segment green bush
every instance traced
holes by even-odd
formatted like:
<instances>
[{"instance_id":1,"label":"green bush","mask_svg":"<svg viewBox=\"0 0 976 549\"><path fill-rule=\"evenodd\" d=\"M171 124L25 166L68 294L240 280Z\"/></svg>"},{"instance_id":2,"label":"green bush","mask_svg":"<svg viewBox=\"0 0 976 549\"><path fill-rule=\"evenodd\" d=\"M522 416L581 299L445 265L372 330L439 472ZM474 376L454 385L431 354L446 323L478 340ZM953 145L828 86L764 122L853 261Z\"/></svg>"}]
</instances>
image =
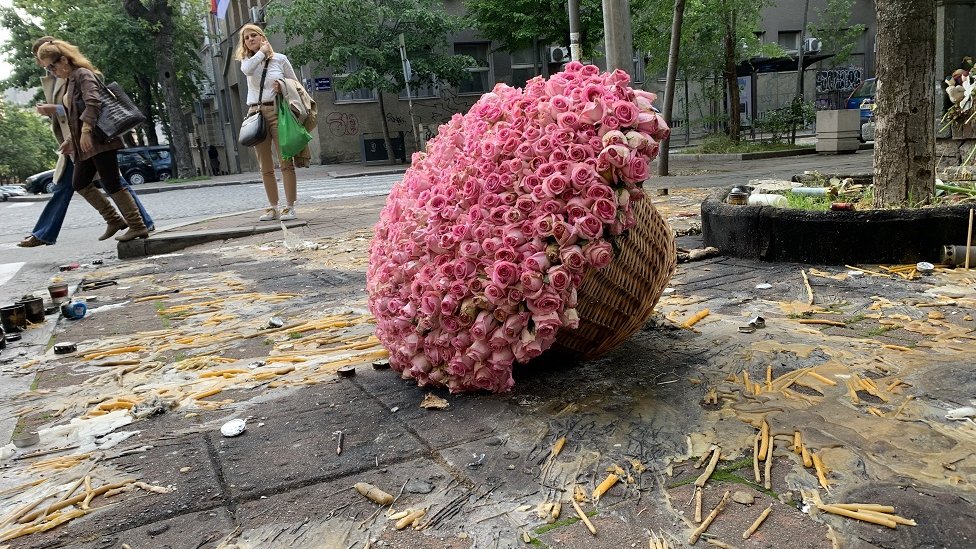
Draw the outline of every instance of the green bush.
<instances>
[{"instance_id":1,"label":"green bush","mask_svg":"<svg viewBox=\"0 0 976 549\"><path fill-rule=\"evenodd\" d=\"M754 127L758 132L772 134L772 141L779 141L791 132L794 127L801 128L813 123L816 118L816 111L812 103L794 100L790 105L776 109L769 110L763 113L763 117L754 121Z\"/></svg>"}]
</instances>

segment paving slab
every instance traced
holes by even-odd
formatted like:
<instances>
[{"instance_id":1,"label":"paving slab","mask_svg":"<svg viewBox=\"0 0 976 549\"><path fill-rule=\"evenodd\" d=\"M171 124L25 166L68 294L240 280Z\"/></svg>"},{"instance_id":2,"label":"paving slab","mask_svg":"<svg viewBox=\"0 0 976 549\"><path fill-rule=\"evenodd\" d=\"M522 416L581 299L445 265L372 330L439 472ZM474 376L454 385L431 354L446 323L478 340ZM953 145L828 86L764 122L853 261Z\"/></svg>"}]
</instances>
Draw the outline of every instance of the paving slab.
<instances>
[{"instance_id":1,"label":"paving slab","mask_svg":"<svg viewBox=\"0 0 976 549\"><path fill-rule=\"evenodd\" d=\"M333 394L328 403L323 401L313 408L295 413L279 412L274 402L263 403L249 409L249 414L257 417L243 435L233 438L223 438L214 442L215 452L233 499L239 501L276 493L284 489L304 486L370 469L378 461L383 463L398 462L421 455L425 450L420 442L400 425L400 421L353 385L340 383L330 387L339 394ZM338 438L335 432L343 431L342 453L337 455Z\"/></svg>"}]
</instances>

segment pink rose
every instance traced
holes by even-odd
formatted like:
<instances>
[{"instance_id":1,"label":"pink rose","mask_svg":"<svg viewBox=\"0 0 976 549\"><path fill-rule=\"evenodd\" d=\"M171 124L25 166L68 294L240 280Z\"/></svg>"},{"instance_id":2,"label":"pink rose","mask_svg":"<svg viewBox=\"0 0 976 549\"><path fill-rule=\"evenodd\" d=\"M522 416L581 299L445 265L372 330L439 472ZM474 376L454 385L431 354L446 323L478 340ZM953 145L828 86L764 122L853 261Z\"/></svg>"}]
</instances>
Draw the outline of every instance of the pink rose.
<instances>
[{"instance_id":1,"label":"pink rose","mask_svg":"<svg viewBox=\"0 0 976 549\"><path fill-rule=\"evenodd\" d=\"M567 178L560 173L555 173L544 179L543 186L546 196L551 197L556 197L560 195L569 188L569 182Z\"/></svg>"},{"instance_id":2,"label":"pink rose","mask_svg":"<svg viewBox=\"0 0 976 549\"><path fill-rule=\"evenodd\" d=\"M559 253L561 263L571 270L576 271L580 270L585 267L585 259L580 246L575 245L571 245L562 248Z\"/></svg>"},{"instance_id":3,"label":"pink rose","mask_svg":"<svg viewBox=\"0 0 976 549\"><path fill-rule=\"evenodd\" d=\"M593 241L584 246L583 251L586 261L596 269L601 269L609 264L613 258L612 247L610 243L601 239L600 241Z\"/></svg>"},{"instance_id":4,"label":"pink rose","mask_svg":"<svg viewBox=\"0 0 976 549\"><path fill-rule=\"evenodd\" d=\"M626 164L621 171L624 181L632 183L640 183L646 180L649 176L649 171L647 159L643 156L639 154L632 154L628 159Z\"/></svg>"},{"instance_id":5,"label":"pink rose","mask_svg":"<svg viewBox=\"0 0 976 549\"><path fill-rule=\"evenodd\" d=\"M594 101L586 103L586 104L581 111L578 118L580 123L593 125L602 120L604 113L602 102Z\"/></svg>"},{"instance_id":6,"label":"pink rose","mask_svg":"<svg viewBox=\"0 0 976 549\"><path fill-rule=\"evenodd\" d=\"M621 126L620 122L615 116L611 115L605 114L601 122L601 129L608 131L618 130Z\"/></svg>"},{"instance_id":7,"label":"pink rose","mask_svg":"<svg viewBox=\"0 0 976 549\"><path fill-rule=\"evenodd\" d=\"M561 292L567 289L571 282L572 278L570 274L564 266L557 266L549 269L547 273L549 283L557 292Z\"/></svg>"},{"instance_id":8,"label":"pink rose","mask_svg":"<svg viewBox=\"0 0 976 549\"><path fill-rule=\"evenodd\" d=\"M588 185L583 189L585 197L592 201L599 199L616 200L616 196L609 186L596 182Z\"/></svg>"},{"instance_id":9,"label":"pink rose","mask_svg":"<svg viewBox=\"0 0 976 549\"><path fill-rule=\"evenodd\" d=\"M642 112L638 115L637 122L637 131L654 136L658 131L658 124L659 120L656 113L648 112Z\"/></svg>"},{"instance_id":10,"label":"pink rose","mask_svg":"<svg viewBox=\"0 0 976 549\"><path fill-rule=\"evenodd\" d=\"M633 90L635 97L635 103L640 110L646 112L650 112L654 110L653 104L657 98L656 94L641 90Z\"/></svg>"},{"instance_id":11,"label":"pink rose","mask_svg":"<svg viewBox=\"0 0 976 549\"><path fill-rule=\"evenodd\" d=\"M519 276L519 271L517 266L512 263L504 261L500 261L495 263L491 271L490 277L493 283L503 288L504 288L516 282Z\"/></svg>"},{"instance_id":12,"label":"pink rose","mask_svg":"<svg viewBox=\"0 0 976 549\"><path fill-rule=\"evenodd\" d=\"M521 273L520 280L524 293L529 294L535 293L543 287L544 281L543 275L541 271L534 271L526 270Z\"/></svg>"},{"instance_id":13,"label":"pink rose","mask_svg":"<svg viewBox=\"0 0 976 549\"><path fill-rule=\"evenodd\" d=\"M591 214L589 214L579 219L575 222L575 227L581 237L588 240L592 240L601 237L603 232L603 225L601 221Z\"/></svg>"},{"instance_id":14,"label":"pink rose","mask_svg":"<svg viewBox=\"0 0 976 549\"><path fill-rule=\"evenodd\" d=\"M485 285L485 296L489 302L495 305L498 305L504 302L507 294L503 288L493 283Z\"/></svg>"},{"instance_id":15,"label":"pink rose","mask_svg":"<svg viewBox=\"0 0 976 549\"><path fill-rule=\"evenodd\" d=\"M591 210L594 215L602 222L608 224L613 222L616 218L617 206L615 201L604 198L601 198L594 201Z\"/></svg>"},{"instance_id":16,"label":"pink rose","mask_svg":"<svg viewBox=\"0 0 976 549\"><path fill-rule=\"evenodd\" d=\"M571 223L589 213L590 204L583 197L576 197L567 201L566 212L566 220Z\"/></svg>"},{"instance_id":17,"label":"pink rose","mask_svg":"<svg viewBox=\"0 0 976 549\"><path fill-rule=\"evenodd\" d=\"M622 145L609 145L600 152L599 160L606 160L611 166L619 168L624 166L626 163L628 158L629 152L626 146Z\"/></svg>"},{"instance_id":18,"label":"pink rose","mask_svg":"<svg viewBox=\"0 0 976 549\"><path fill-rule=\"evenodd\" d=\"M576 113L570 112L562 112L556 116L558 125L564 128L575 129L580 123L580 117Z\"/></svg>"},{"instance_id":19,"label":"pink rose","mask_svg":"<svg viewBox=\"0 0 976 549\"><path fill-rule=\"evenodd\" d=\"M535 329L537 338L548 340L555 338L558 331L562 326L562 322L556 312L551 312L544 314L533 314L532 319Z\"/></svg>"},{"instance_id":20,"label":"pink rose","mask_svg":"<svg viewBox=\"0 0 976 549\"><path fill-rule=\"evenodd\" d=\"M557 221L553 227L553 234L560 246L571 245L578 239L577 230L575 226L571 226L561 221Z\"/></svg>"},{"instance_id":21,"label":"pink rose","mask_svg":"<svg viewBox=\"0 0 976 549\"><path fill-rule=\"evenodd\" d=\"M558 294L552 289L544 286L540 295L534 298L530 297L526 301L527 308L534 314L547 314L557 311L562 305L562 300Z\"/></svg>"},{"instance_id":22,"label":"pink rose","mask_svg":"<svg viewBox=\"0 0 976 549\"><path fill-rule=\"evenodd\" d=\"M545 252L538 252L524 259L523 264L528 271L544 272L549 267L550 263Z\"/></svg>"},{"instance_id":23,"label":"pink rose","mask_svg":"<svg viewBox=\"0 0 976 549\"><path fill-rule=\"evenodd\" d=\"M635 122L639 113L638 108L632 103L628 101L617 101L613 103L612 109L614 116L619 122L621 126L626 127L632 126Z\"/></svg>"}]
</instances>

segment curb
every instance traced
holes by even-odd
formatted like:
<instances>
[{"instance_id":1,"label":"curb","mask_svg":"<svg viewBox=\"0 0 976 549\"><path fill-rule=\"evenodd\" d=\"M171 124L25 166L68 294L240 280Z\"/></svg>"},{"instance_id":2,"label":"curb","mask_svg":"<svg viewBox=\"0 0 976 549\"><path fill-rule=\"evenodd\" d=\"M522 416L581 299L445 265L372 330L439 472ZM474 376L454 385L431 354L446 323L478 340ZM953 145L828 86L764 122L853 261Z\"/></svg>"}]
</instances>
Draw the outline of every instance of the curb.
<instances>
[{"instance_id":1,"label":"curb","mask_svg":"<svg viewBox=\"0 0 976 549\"><path fill-rule=\"evenodd\" d=\"M746 153L726 154L694 154L678 153L670 157L672 160L677 158L698 161L736 161L768 159L816 154L815 148L801 148L776 151Z\"/></svg>"},{"instance_id":2,"label":"curb","mask_svg":"<svg viewBox=\"0 0 976 549\"><path fill-rule=\"evenodd\" d=\"M173 231L168 234L155 234L145 239L138 239L119 243L117 247L119 259L132 259L170 253L192 246L220 240L228 240L272 232L280 230L280 225L254 225L248 226L196 231ZM288 228L307 226L308 222L304 219L283 224Z\"/></svg>"},{"instance_id":3,"label":"curb","mask_svg":"<svg viewBox=\"0 0 976 549\"><path fill-rule=\"evenodd\" d=\"M360 172L341 174L333 171L328 173L330 178L339 179L362 177L376 175L392 175L405 173L410 166L402 168L392 168L388 170L380 170L368 172Z\"/></svg>"}]
</instances>

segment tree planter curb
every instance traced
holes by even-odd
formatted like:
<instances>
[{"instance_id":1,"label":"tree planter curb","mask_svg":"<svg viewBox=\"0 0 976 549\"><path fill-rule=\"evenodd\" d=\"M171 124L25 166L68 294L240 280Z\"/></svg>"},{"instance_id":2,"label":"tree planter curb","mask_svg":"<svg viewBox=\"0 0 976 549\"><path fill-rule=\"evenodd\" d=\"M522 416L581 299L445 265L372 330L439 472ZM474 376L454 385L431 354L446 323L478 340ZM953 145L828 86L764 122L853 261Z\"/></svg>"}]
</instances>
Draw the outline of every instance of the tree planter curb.
<instances>
[{"instance_id":1,"label":"tree planter curb","mask_svg":"<svg viewBox=\"0 0 976 549\"><path fill-rule=\"evenodd\" d=\"M894 263L903 264L927 261L938 263L942 245L965 243L970 206L946 206L907 210L830 211L820 212L765 206L730 206L723 201L730 188L707 199L701 205L704 246L714 246L729 256L770 261L836 265L859 263Z\"/></svg>"}]
</instances>

